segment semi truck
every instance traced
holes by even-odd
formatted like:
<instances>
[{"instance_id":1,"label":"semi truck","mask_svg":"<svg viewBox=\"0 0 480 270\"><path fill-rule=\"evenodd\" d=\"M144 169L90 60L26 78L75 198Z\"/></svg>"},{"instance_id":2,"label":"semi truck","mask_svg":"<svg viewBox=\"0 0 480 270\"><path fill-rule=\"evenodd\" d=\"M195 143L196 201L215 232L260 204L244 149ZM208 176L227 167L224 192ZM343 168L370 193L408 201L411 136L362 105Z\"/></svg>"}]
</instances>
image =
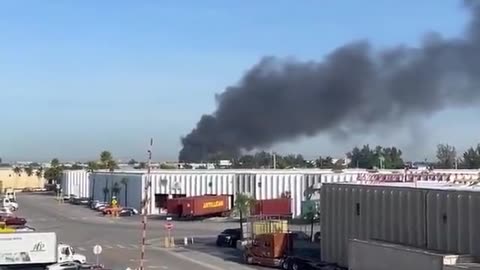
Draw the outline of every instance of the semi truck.
<instances>
[{"instance_id":1,"label":"semi truck","mask_svg":"<svg viewBox=\"0 0 480 270\"><path fill-rule=\"evenodd\" d=\"M76 254L74 249L70 245L59 243L57 241L56 233L52 232L18 232L14 233L0 233L0 267L5 266L20 266L26 265L45 266L61 262L69 262L86 263L86 257L80 254Z\"/></svg>"}]
</instances>

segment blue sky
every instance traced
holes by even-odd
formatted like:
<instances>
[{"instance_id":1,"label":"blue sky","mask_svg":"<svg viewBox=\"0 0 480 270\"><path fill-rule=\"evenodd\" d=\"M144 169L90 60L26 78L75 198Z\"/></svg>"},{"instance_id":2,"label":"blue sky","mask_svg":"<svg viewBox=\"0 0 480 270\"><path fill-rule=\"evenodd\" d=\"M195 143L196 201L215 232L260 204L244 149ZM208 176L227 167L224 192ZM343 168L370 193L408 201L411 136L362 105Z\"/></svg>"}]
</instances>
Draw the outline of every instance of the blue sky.
<instances>
[{"instance_id":1,"label":"blue sky","mask_svg":"<svg viewBox=\"0 0 480 270\"><path fill-rule=\"evenodd\" d=\"M116 157L143 159L150 136L155 138L154 158L159 159L176 159L180 146L179 138L193 128L202 113L210 113L215 109L214 94L237 82L245 71L265 55L292 57L302 60L318 60L336 47L350 41L367 38L380 48L401 43L414 45L421 41L422 33L433 29L447 36L459 35L468 18L459 1L404 1L382 0L360 1L342 0L316 1L312 0L296 1L155 1L29 1L0 1L0 85L2 101L0 107L3 123L0 133L0 156L7 160L47 160L57 156L63 160L86 160L95 158L102 149L110 149ZM477 142L475 136L479 129L468 124L476 110L456 110L438 114L419 126L427 131L428 140L409 155L415 158L432 156L437 143L447 141L457 145L460 150ZM279 144L273 148L281 152L302 152L308 157L323 153L339 156L358 143L384 143L412 147L411 137L400 132L391 136L358 137L340 145L321 136ZM445 117L456 122L447 126L444 121Z\"/></svg>"}]
</instances>

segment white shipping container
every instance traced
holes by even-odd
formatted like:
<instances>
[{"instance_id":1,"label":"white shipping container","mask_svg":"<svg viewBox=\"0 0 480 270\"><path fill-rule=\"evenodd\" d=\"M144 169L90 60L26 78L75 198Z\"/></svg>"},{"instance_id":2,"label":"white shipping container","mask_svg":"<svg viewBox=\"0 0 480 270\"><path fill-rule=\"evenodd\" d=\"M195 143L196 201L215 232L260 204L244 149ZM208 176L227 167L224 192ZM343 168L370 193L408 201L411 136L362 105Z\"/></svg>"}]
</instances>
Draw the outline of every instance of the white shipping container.
<instances>
[{"instance_id":1,"label":"white shipping container","mask_svg":"<svg viewBox=\"0 0 480 270\"><path fill-rule=\"evenodd\" d=\"M6 233L4 234L0 233L0 265L38 264L48 264L57 262L57 243L56 234L52 232L46 233Z\"/></svg>"},{"instance_id":2,"label":"white shipping container","mask_svg":"<svg viewBox=\"0 0 480 270\"><path fill-rule=\"evenodd\" d=\"M78 197L90 197L90 192L89 173L83 170L68 170L63 172L62 176L61 185L64 195L74 194Z\"/></svg>"}]
</instances>

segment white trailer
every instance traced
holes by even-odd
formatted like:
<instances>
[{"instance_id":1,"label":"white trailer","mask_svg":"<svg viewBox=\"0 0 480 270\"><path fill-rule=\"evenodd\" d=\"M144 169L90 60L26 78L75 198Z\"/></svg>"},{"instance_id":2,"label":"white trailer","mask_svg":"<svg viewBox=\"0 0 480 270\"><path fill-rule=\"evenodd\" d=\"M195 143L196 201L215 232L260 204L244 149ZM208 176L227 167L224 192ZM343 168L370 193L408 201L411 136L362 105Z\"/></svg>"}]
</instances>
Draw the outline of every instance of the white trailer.
<instances>
[{"instance_id":1,"label":"white trailer","mask_svg":"<svg viewBox=\"0 0 480 270\"><path fill-rule=\"evenodd\" d=\"M74 249L70 245L59 243L57 243L56 233L52 232L43 232L39 233L35 232L18 233L0 233L0 266L5 265L23 265L27 264L46 265L62 262L76 262L81 264L86 263L86 257L81 254L76 254Z\"/></svg>"},{"instance_id":2,"label":"white trailer","mask_svg":"<svg viewBox=\"0 0 480 270\"><path fill-rule=\"evenodd\" d=\"M57 262L57 241L56 234L52 232L45 233L4 233L0 234L0 265L38 264L51 264Z\"/></svg>"}]
</instances>

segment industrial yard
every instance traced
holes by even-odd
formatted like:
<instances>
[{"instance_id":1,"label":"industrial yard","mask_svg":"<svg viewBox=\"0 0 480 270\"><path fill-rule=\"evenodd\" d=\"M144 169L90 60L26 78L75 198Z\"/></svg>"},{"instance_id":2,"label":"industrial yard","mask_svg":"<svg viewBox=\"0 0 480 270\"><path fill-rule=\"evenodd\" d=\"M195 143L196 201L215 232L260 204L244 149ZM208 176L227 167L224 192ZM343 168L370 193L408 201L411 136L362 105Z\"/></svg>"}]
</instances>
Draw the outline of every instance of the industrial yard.
<instances>
[{"instance_id":1,"label":"industrial yard","mask_svg":"<svg viewBox=\"0 0 480 270\"><path fill-rule=\"evenodd\" d=\"M389 254L395 250L400 258L414 252L418 253L418 260L443 261L451 267L463 267L462 262L473 264L479 255L475 243L476 212L477 185L480 175L478 170L388 171L369 172L362 170L352 170L339 173L327 170L239 170L194 171L153 171L149 174L141 171L98 172L91 174L84 171L64 171L62 185L66 193L86 197L93 193L93 199L104 200L102 188L113 186L128 177L128 193L119 192L118 200L134 207L139 207L144 195L143 189L150 178L151 184L148 195L152 198L145 212L154 219L164 219L169 216L168 202L184 198L192 198L206 196L225 196L230 208L234 208L235 197L239 194L251 194L255 200L285 198L285 193L291 202L291 218L302 219L302 205L311 200L318 205L321 218L314 231L322 231L316 260L326 263L321 269L335 265L340 268L363 269L373 269L382 262L376 260L368 263L357 258L365 256L378 256L382 252ZM213 240L212 234L185 248L198 255L207 254L230 258L236 263L243 264L241 251L212 248ZM398 269L443 269L433 264L404 264L398 258ZM214 234L220 232L219 225L234 228L239 224L226 218L216 220ZM198 221L174 221L180 228L194 226ZM291 225L290 230L302 231L309 235L308 225ZM458 259L447 262L445 258L453 256ZM199 221L205 225L212 221ZM432 252L425 255L421 252Z\"/></svg>"}]
</instances>

